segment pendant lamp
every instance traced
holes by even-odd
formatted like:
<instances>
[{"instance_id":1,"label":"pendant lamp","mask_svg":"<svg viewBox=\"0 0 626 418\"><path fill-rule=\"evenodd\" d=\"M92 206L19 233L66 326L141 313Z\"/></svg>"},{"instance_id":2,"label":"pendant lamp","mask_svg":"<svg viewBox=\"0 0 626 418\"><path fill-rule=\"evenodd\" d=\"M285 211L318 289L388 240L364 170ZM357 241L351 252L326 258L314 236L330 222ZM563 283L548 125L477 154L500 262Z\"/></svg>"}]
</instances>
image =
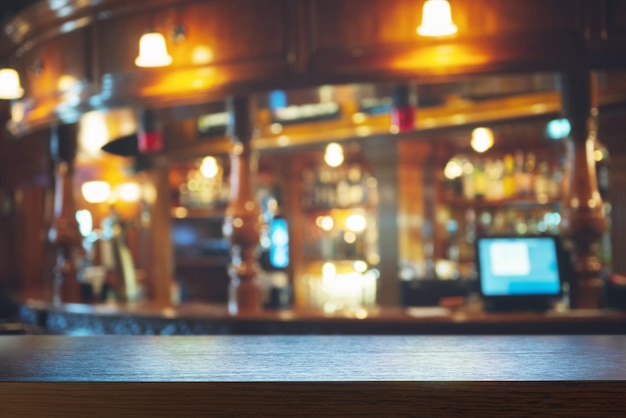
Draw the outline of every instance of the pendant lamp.
<instances>
[{"instance_id":1,"label":"pendant lamp","mask_svg":"<svg viewBox=\"0 0 626 418\"><path fill-rule=\"evenodd\" d=\"M422 19L422 23L417 29L417 33L422 36L429 37L447 36L457 33L457 27L452 20L450 3L446 0L427 0L423 7Z\"/></svg>"},{"instance_id":2,"label":"pendant lamp","mask_svg":"<svg viewBox=\"0 0 626 418\"><path fill-rule=\"evenodd\" d=\"M139 54L134 63L139 67L161 67L170 65L172 62L172 58L168 53L164 36L160 32L150 31L141 36L139 47Z\"/></svg>"},{"instance_id":3,"label":"pendant lamp","mask_svg":"<svg viewBox=\"0 0 626 418\"><path fill-rule=\"evenodd\" d=\"M2 68L0 71L0 99L4 99L9 100L22 98L24 91L22 87L21 87L19 75L15 69L9 68Z\"/></svg>"}]
</instances>

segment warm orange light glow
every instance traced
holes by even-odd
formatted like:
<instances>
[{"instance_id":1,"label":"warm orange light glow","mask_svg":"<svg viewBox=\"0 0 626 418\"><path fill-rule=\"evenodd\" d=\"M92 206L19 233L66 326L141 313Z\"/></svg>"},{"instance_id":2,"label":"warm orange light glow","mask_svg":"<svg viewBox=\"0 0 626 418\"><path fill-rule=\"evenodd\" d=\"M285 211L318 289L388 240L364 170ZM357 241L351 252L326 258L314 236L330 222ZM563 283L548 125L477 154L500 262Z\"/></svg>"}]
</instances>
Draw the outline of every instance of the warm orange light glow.
<instances>
[{"instance_id":1,"label":"warm orange light glow","mask_svg":"<svg viewBox=\"0 0 626 418\"><path fill-rule=\"evenodd\" d=\"M458 29L452 20L450 3L446 0L427 0L423 8L422 21L421 25L417 28L417 33L422 36L431 37L447 36L456 33Z\"/></svg>"},{"instance_id":2,"label":"warm orange light glow","mask_svg":"<svg viewBox=\"0 0 626 418\"><path fill-rule=\"evenodd\" d=\"M202 45L198 45L193 48L192 55L191 59L193 64L198 65L205 65L213 61L214 55L212 49L206 46Z\"/></svg>"},{"instance_id":3,"label":"warm orange light glow","mask_svg":"<svg viewBox=\"0 0 626 418\"><path fill-rule=\"evenodd\" d=\"M62 92L69 90L74 86L77 81L75 77L65 74L67 75L63 75L58 79L57 84L57 89Z\"/></svg>"},{"instance_id":4,"label":"warm orange light glow","mask_svg":"<svg viewBox=\"0 0 626 418\"><path fill-rule=\"evenodd\" d=\"M172 63L172 58L168 53L164 36L158 32L148 32L141 37L139 47L139 56L136 58L135 63L138 67L158 67L167 66Z\"/></svg>"},{"instance_id":5,"label":"warm orange light glow","mask_svg":"<svg viewBox=\"0 0 626 418\"><path fill-rule=\"evenodd\" d=\"M431 47L417 48L404 55L400 56L391 64L393 69L404 70L420 70L425 72L437 74L449 72L454 67L460 67L478 65L489 62L493 57L487 55L485 50L473 45L458 45L435 45Z\"/></svg>"},{"instance_id":6,"label":"warm orange light glow","mask_svg":"<svg viewBox=\"0 0 626 418\"><path fill-rule=\"evenodd\" d=\"M173 69L162 74L155 75L140 91L141 95L154 96L173 94L197 93L200 90L213 88L211 87L229 82L228 74L219 71L213 67L191 67L182 69Z\"/></svg>"}]
</instances>

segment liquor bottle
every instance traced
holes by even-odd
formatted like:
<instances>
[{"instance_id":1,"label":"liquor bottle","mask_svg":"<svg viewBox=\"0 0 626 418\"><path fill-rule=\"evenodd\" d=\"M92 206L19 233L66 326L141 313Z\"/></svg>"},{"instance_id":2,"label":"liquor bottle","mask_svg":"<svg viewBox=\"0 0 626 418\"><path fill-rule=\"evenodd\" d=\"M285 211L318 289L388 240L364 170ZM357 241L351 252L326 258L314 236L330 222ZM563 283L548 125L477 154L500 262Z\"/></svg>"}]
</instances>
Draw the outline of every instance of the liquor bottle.
<instances>
[{"instance_id":1,"label":"liquor bottle","mask_svg":"<svg viewBox=\"0 0 626 418\"><path fill-rule=\"evenodd\" d=\"M524 161L524 156L522 151L519 150L515 152L514 159L514 176L515 188L516 192L515 195L519 197L524 195L526 186L525 184Z\"/></svg>"},{"instance_id":2,"label":"liquor bottle","mask_svg":"<svg viewBox=\"0 0 626 418\"><path fill-rule=\"evenodd\" d=\"M504 199L504 162L500 159L496 159L494 160L488 160L485 169L487 180L487 187L485 199L491 201Z\"/></svg>"},{"instance_id":3,"label":"liquor bottle","mask_svg":"<svg viewBox=\"0 0 626 418\"><path fill-rule=\"evenodd\" d=\"M315 176L312 170L308 169L303 170L303 180L302 203L302 207L305 209L311 209L314 205L315 183Z\"/></svg>"},{"instance_id":4,"label":"liquor bottle","mask_svg":"<svg viewBox=\"0 0 626 418\"><path fill-rule=\"evenodd\" d=\"M536 200L541 203L545 203L548 201L549 193L549 164L545 161L543 161L538 164L537 174L535 178L535 186L534 188Z\"/></svg>"},{"instance_id":5,"label":"liquor bottle","mask_svg":"<svg viewBox=\"0 0 626 418\"><path fill-rule=\"evenodd\" d=\"M351 186L349 182L345 171L340 172L340 177L336 184L336 191L337 205L341 207L346 207L352 205L351 192Z\"/></svg>"},{"instance_id":6,"label":"liquor bottle","mask_svg":"<svg viewBox=\"0 0 626 418\"><path fill-rule=\"evenodd\" d=\"M507 233L507 227L505 215L502 211L498 211L493 215L492 230L492 234L503 235Z\"/></svg>"},{"instance_id":7,"label":"liquor bottle","mask_svg":"<svg viewBox=\"0 0 626 418\"><path fill-rule=\"evenodd\" d=\"M460 254L460 258L463 260L472 260L475 258L474 245L476 238L476 215L474 209L468 209L465 213L465 229L463 239L459 250Z\"/></svg>"},{"instance_id":8,"label":"liquor bottle","mask_svg":"<svg viewBox=\"0 0 626 418\"><path fill-rule=\"evenodd\" d=\"M332 208L337 206L337 185L339 181L339 171L336 169L329 170L330 175L329 181L326 185L327 193L326 191L327 198L326 207Z\"/></svg>"},{"instance_id":9,"label":"liquor bottle","mask_svg":"<svg viewBox=\"0 0 626 418\"><path fill-rule=\"evenodd\" d=\"M465 162L463 165L462 183L463 185L463 195L466 199L471 200L475 199L476 195L475 190L474 167L470 162Z\"/></svg>"},{"instance_id":10,"label":"liquor bottle","mask_svg":"<svg viewBox=\"0 0 626 418\"><path fill-rule=\"evenodd\" d=\"M563 178L563 173L559 166L555 164L552 168L549 176L550 180L548 184L548 193L550 199L558 199L562 196Z\"/></svg>"},{"instance_id":11,"label":"liquor bottle","mask_svg":"<svg viewBox=\"0 0 626 418\"><path fill-rule=\"evenodd\" d=\"M514 159L513 155L507 154L504 158L504 165L503 186L503 190L504 198L513 198L516 194L516 184L514 174L514 167L515 169Z\"/></svg>"},{"instance_id":12,"label":"liquor bottle","mask_svg":"<svg viewBox=\"0 0 626 418\"><path fill-rule=\"evenodd\" d=\"M526 155L524 166L526 187L526 196L532 195L534 190L535 184L536 172L537 166L535 154L531 152Z\"/></svg>"},{"instance_id":13,"label":"liquor bottle","mask_svg":"<svg viewBox=\"0 0 626 418\"><path fill-rule=\"evenodd\" d=\"M332 182L332 174L330 169L323 166L318 170L318 174L316 180L314 198L314 206L320 208L325 208L329 207L332 199L331 193L330 189L332 188L331 180Z\"/></svg>"},{"instance_id":14,"label":"liquor bottle","mask_svg":"<svg viewBox=\"0 0 626 418\"><path fill-rule=\"evenodd\" d=\"M377 179L373 176L368 173L364 178L364 180L366 187L367 200L368 204L374 206L378 204L378 199Z\"/></svg>"},{"instance_id":15,"label":"liquor bottle","mask_svg":"<svg viewBox=\"0 0 626 418\"><path fill-rule=\"evenodd\" d=\"M487 177L486 175L483 161L478 160L475 164L473 172L475 192L475 199L484 199L487 191Z\"/></svg>"},{"instance_id":16,"label":"liquor bottle","mask_svg":"<svg viewBox=\"0 0 626 418\"><path fill-rule=\"evenodd\" d=\"M348 172L349 196L349 200L351 205L358 205L363 203L365 195L363 179L362 173L360 167L356 164L351 166Z\"/></svg>"}]
</instances>

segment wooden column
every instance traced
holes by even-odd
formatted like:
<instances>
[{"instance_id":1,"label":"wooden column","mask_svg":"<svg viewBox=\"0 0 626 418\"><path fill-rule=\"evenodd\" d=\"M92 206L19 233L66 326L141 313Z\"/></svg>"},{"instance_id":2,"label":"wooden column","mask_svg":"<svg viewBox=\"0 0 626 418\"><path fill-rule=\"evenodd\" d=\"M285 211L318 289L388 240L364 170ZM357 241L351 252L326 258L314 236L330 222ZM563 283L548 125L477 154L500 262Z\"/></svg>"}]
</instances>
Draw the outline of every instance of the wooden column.
<instances>
[{"instance_id":1,"label":"wooden column","mask_svg":"<svg viewBox=\"0 0 626 418\"><path fill-rule=\"evenodd\" d=\"M398 306L400 301L399 288L399 236L398 219L399 205L398 182L398 149L396 139L391 138L373 138L367 141L365 148L366 156L372 164L377 182L379 201L377 211L377 217L379 244L380 262L378 267L381 273L378 290L377 303L383 306Z\"/></svg>"},{"instance_id":2,"label":"wooden column","mask_svg":"<svg viewBox=\"0 0 626 418\"><path fill-rule=\"evenodd\" d=\"M254 134L255 114L255 104L250 96L230 97L227 102L230 119L229 134L233 142L233 148L231 154L231 190L230 201L226 212L224 224L224 234L231 242L231 262L229 269L231 280L229 291L229 311L233 314L258 311L261 307L260 292L256 282L258 270L257 257L257 247L260 236L261 221L255 191L258 157L251 147L251 141Z\"/></svg>"},{"instance_id":3,"label":"wooden column","mask_svg":"<svg viewBox=\"0 0 626 418\"><path fill-rule=\"evenodd\" d=\"M55 187L54 202L54 216L48 236L50 242L53 246L55 254L55 263L53 269L53 303L80 302L80 287L77 275L78 269L77 265L80 257L83 252L82 241L75 215L76 211L74 192L74 163L77 147L77 128L75 124L55 126L52 129L50 143L52 160L54 164Z\"/></svg>"},{"instance_id":4,"label":"wooden column","mask_svg":"<svg viewBox=\"0 0 626 418\"><path fill-rule=\"evenodd\" d=\"M576 275L570 282L571 302L572 308L599 308L603 284L600 278L601 264L597 256L598 243L605 228L605 219L602 209L602 202L597 186L595 162L593 155L597 129L597 109L594 104L594 92L592 75L587 71L577 71L562 74L562 96L564 113L571 123L571 132L567 141L566 184L563 202L561 231L571 242L573 249L573 259Z\"/></svg>"},{"instance_id":5,"label":"wooden column","mask_svg":"<svg viewBox=\"0 0 626 418\"><path fill-rule=\"evenodd\" d=\"M6 124L10 119L9 104L7 101L0 101L0 296L5 291L11 290L12 291L16 290L18 286L15 265L15 246L14 227L15 221L13 216L15 203L14 198L13 185L10 176L10 151L8 133L5 128Z\"/></svg>"},{"instance_id":6,"label":"wooden column","mask_svg":"<svg viewBox=\"0 0 626 418\"><path fill-rule=\"evenodd\" d=\"M436 184L433 179L435 172L435 160L431 142L409 139L398 141L398 199L399 209L398 213L399 255L399 260L416 264L423 267L423 271L428 271L427 263L433 261L433 248L427 248L428 246L432 247L434 242L435 208L435 190Z\"/></svg>"},{"instance_id":7,"label":"wooden column","mask_svg":"<svg viewBox=\"0 0 626 418\"><path fill-rule=\"evenodd\" d=\"M626 274L626 257L621 256L626 250L626 158L626 144L624 144L624 137L611 143L605 142L609 150L609 200L611 204L611 228L610 232L612 257L611 262L612 272L619 274ZM626 123L623 123L625 131L626 137Z\"/></svg>"},{"instance_id":8,"label":"wooden column","mask_svg":"<svg viewBox=\"0 0 626 418\"><path fill-rule=\"evenodd\" d=\"M611 205L610 219L611 255L611 271L617 274L626 274L626 257L620 256L626 252L626 208L626 171L626 110L619 109L611 112L603 112L599 129L602 142L607 148L609 155L608 163L609 179L608 199Z\"/></svg>"},{"instance_id":9,"label":"wooden column","mask_svg":"<svg viewBox=\"0 0 626 418\"><path fill-rule=\"evenodd\" d=\"M167 167L158 166L147 169L145 176L147 182L154 190L154 201L148 202L150 206L150 223L149 264L147 270L151 300L160 304L168 304L172 301L171 292L174 281L174 259L171 235L172 231L171 220L171 200Z\"/></svg>"}]
</instances>

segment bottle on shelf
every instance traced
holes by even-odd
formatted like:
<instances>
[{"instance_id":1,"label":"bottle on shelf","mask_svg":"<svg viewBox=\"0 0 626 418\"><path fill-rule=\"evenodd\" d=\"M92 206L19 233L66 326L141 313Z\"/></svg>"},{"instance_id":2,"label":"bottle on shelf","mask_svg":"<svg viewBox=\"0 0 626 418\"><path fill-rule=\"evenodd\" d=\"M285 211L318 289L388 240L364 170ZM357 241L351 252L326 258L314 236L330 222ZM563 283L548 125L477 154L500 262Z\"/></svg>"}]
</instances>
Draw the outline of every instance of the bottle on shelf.
<instances>
[{"instance_id":1,"label":"bottle on shelf","mask_svg":"<svg viewBox=\"0 0 626 418\"><path fill-rule=\"evenodd\" d=\"M487 193L488 181L487 176L485 172L485 166L483 160L477 160L474 164L473 176L474 178L474 189L476 199L484 199Z\"/></svg>"},{"instance_id":2,"label":"bottle on shelf","mask_svg":"<svg viewBox=\"0 0 626 418\"><path fill-rule=\"evenodd\" d=\"M476 198L475 183L474 170L474 166L471 162L467 161L463 163L462 185L463 191L463 197L468 200L472 200Z\"/></svg>"},{"instance_id":3,"label":"bottle on shelf","mask_svg":"<svg viewBox=\"0 0 626 418\"><path fill-rule=\"evenodd\" d=\"M526 169L524 161L524 154L521 150L515 151L514 160L514 177L515 181L516 197L527 197L530 193L530 178Z\"/></svg>"},{"instance_id":4,"label":"bottle on shelf","mask_svg":"<svg viewBox=\"0 0 626 418\"><path fill-rule=\"evenodd\" d=\"M491 201L496 201L504 198L504 162L500 159L491 159L486 161L485 172L487 179L487 186L485 196L486 200Z\"/></svg>"},{"instance_id":5,"label":"bottle on shelf","mask_svg":"<svg viewBox=\"0 0 626 418\"><path fill-rule=\"evenodd\" d=\"M363 177L365 188L366 198L367 204L374 206L378 204L378 184L377 180L372 174L366 173Z\"/></svg>"},{"instance_id":6,"label":"bottle on shelf","mask_svg":"<svg viewBox=\"0 0 626 418\"><path fill-rule=\"evenodd\" d=\"M460 258L464 260L473 260L475 256L474 248L474 244L476 239L476 214L473 209L469 209L465 211L465 222L463 238L460 243L459 254Z\"/></svg>"},{"instance_id":7,"label":"bottle on shelf","mask_svg":"<svg viewBox=\"0 0 626 418\"><path fill-rule=\"evenodd\" d=\"M312 170L308 168L303 170L303 180L302 203L302 207L306 209L311 209L314 205L314 197L316 181L316 177Z\"/></svg>"},{"instance_id":8,"label":"bottle on shelf","mask_svg":"<svg viewBox=\"0 0 626 418\"><path fill-rule=\"evenodd\" d=\"M340 207L347 207L353 204L351 197L351 186L345 173L345 171L342 171L339 176L339 178L336 183L336 187L337 205Z\"/></svg>"},{"instance_id":9,"label":"bottle on shelf","mask_svg":"<svg viewBox=\"0 0 626 418\"><path fill-rule=\"evenodd\" d=\"M504 162L503 187L503 198L510 199L516 196L517 191L516 189L515 170L515 165L514 158L512 154L506 154L504 158Z\"/></svg>"},{"instance_id":10,"label":"bottle on shelf","mask_svg":"<svg viewBox=\"0 0 626 418\"><path fill-rule=\"evenodd\" d=\"M535 154L530 152L526 154L526 156L524 165L524 169L526 177L526 196L531 196L534 190L535 184L537 165Z\"/></svg>"},{"instance_id":11,"label":"bottle on shelf","mask_svg":"<svg viewBox=\"0 0 626 418\"><path fill-rule=\"evenodd\" d=\"M548 202L549 198L549 180L550 182L549 164L545 161L541 161L538 166L537 174L535 178L535 186L534 188L536 200L540 203L544 203Z\"/></svg>"},{"instance_id":12,"label":"bottle on shelf","mask_svg":"<svg viewBox=\"0 0 626 418\"><path fill-rule=\"evenodd\" d=\"M347 177L348 177L349 191L349 200L351 205L358 205L364 203L365 199L365 185L363 181L362 171L360 167L355 164L350 167Z\"/></svg>"}]
</instances>

